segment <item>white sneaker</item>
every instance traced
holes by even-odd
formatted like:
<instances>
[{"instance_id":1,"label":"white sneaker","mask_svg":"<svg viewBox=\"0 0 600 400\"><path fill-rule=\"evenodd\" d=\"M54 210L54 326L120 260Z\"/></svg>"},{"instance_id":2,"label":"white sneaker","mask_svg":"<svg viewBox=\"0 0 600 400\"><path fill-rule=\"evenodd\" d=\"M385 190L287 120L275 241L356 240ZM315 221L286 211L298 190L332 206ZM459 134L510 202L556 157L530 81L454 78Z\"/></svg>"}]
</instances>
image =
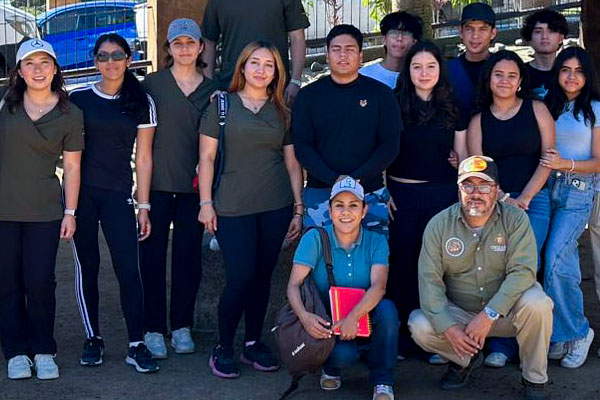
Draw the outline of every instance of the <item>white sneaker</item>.
<instances>
[{"instance_id":1,"label":"white sneaker","mask_svg":"<svg viewBox=\"0 0 600 400\"><path fill-rule=\"evenodd\" d=\"M568 348L567 343L563 342L557 342L555 343L551 343L549 348L548 355L548 359L555 360L560 360L567 354Z\"/></svg>"},{"instance_id":2,"label":"white sneaker","mask_svg":"<svg viewBox=\"0 0 600 400\"><path fill-rule=\"evenodd\" d=\"M172 332L171 344L177 354L187 354L195 352L195 345L191 336L189 327L185 327L176 330Z\"/></svg>"},{"instance_id":3,"label":"white sneaker","mask_svg":"<svg viewBox=\"0 0 600 400\"><path fill-rule=\"evenodd\" d=\"M566 355L561 362L561 366L567 368L577 368L584 364L594 337L594 332L590 327L585 338L570 342L568 346L568 350Z\"/></svg>"},{"instance_id":4,"label":"white sneaker","mask_svg":"<svg viewBox=\"0 0 600 400\"><path fill-rule=\"evenodd\" d=\"M167 350L163 334L156 332L149 332L144 335L144 342L146 346L151 353L153 358L158 359L167 359Z\"/></svg>"},{"instance_id":5,"label":"white sneaker","mask_svg":"<svg viewBox=\"0 0 600 400\"><path fill-rule=\"evenodd\" d=\"M394 396L393 387L389 385L377 385L374 387L373 396L373 400L394 400Z\"/></svg>"},{"instance_id":6,"label":"white sneaker","mask_svg":"<svg viewBox=\"0 0 600 400\"><path fill-rule=\"evenodd\" d=\"M434 354L429 358L428 363L431 365L443 365L448 364L449 360L446 358L438 354Z\"/></svg>"},{"instance_id":7,"label":"white sneaker","mask_svg":"<svg viewBox=\"0 0 600 400\"><path fill-rule=\"evenodd\" d=\"M332 376L328 375L324 372L322 372L320 379L320 386L322 390L325 390L330 391L339 389L341 386L341 377L339 376Z\"/></svg>"},{"instance_id":8,"label":"white sneaker","mask_svg":"<svg viewBox=\"0 0 600 400\"><path fill-rule=\"evenodd\" d=\"M211 250L215 252L219 252L221 250L218 242L216 236L213 236L210 241L209 244L210 251Z\"/></svg>"},{"instance_id":9,"label":"white sneaker","mask_svg":"<svg viewBox=\"0 0 600 400\"><path fill-rule=\"evenodd\" d=\"M9 359L8 364L8 378L14 380L31 378L32 376L31 368L33 364L29 357L25 355L18 355Z\"/></svg>"},{"instance_id":10,"label":"white sneaker","mask_svg":"<svg viewBox=\"0 0 600 400\"><path fill-rule=\"evenodd\" d=\"M504 354L500 352L493 352L486 357L484 361L484 364L489 367L496 368L500 368L504 367L508 359L508 357Z\"/></svg>"},{"instance_id":11,"label":"white sneaker","mask_svg":"<svg viewBox=\"0 0 600 400\"><path fill-rule=\"evenodd\" d=\"M54 361L54 355L48 354L37 354L34 358L34 368L36 371L38 379L45 380L55 379L59 378L59 371L58 367Z\"/></svg>"}]
</instances>

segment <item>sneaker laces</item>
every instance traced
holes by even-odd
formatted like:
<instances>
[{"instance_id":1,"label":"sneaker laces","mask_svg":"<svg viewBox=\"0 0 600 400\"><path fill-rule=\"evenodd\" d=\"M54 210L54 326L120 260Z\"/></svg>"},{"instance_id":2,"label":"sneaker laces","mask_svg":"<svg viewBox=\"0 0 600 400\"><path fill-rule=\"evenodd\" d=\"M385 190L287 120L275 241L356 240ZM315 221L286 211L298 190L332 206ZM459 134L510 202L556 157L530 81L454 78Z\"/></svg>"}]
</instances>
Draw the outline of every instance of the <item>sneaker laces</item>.
<instances>
[{"instance_id":1,"label":"sneaker laces","mask_svg":"<svg viewBox=\"0 0 600 400\"><path fill-rule=\"evenodd\" d=\"M154 332L150 332L146 334L145 341L146 341L151 345L160 345L163 340L164 342L164 336L160 333Z\"/></svg>"},{"instance_id":2,"label":"sneaker laces","mask_svg":"<svg viewBox=\"0 0 600 400\"><path fill-rule=\"evenodd\" d=\"M136 347L135 353L136 357L139 361L147 361L152 359L152 355L144 343L139 343Z\"/></svg>"},{"instance_id":3,"label":"sneaker laces","mask_svg":"<svg viewBox=\"0 0 600 400\"><path fill-rule=\"evenodd\" d=\"M382 394L393 395L393 390L391 386L382 384L379 384L375 386L375 394Z\"/></svg>"},{"instance_id":4,"label":"sneaker laces","mask_svg":"<svg viewBox=\"0 0 600 400\"><path fill-rule=\"evenodd\" d=\"M35 356L35 360L36 368L51 368L55 367L54 356L46 354L39 354Z\"/></svg>"},{"instance_id":5,"label":"sneaker laces","mask_svg":"<svg viewBox=\"0 0 600 400\"><path fill-rule=\"evenodd\" d=\"M13 367L17 368L21 368L32 367L33 363L29 357L25 355L19 355L21 356L16 356L9 361L9 362Z\"/></svg>"}]
</instances>

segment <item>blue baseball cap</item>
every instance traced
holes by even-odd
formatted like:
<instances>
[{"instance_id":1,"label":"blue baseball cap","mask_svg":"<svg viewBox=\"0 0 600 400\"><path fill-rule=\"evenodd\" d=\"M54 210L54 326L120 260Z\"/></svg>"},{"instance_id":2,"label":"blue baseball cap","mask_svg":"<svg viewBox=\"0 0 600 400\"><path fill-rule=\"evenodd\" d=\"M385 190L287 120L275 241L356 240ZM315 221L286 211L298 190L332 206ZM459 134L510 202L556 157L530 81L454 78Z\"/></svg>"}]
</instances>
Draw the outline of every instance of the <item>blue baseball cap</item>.
<instances>
[{"instance_id":1,"label":"blue baseball cap","mask_svg":"<svg viewBox=\"0 0 600 400\"><path fill-rule=\"evenodd\" d=\"M334 197L343 192L348 192L354 194L359 200L364 201L364 189L361 184L351 177L347 176L334 184L332 188L330 196L331 201Z\"/></svg>"},{"instance_id":2,"label":"blue baseball cap","mask_svg":"<svg viewBox=\"0 0 600 400\"><path fill-rule=\"evenodd\" d=\"M168 42L171 42L177 38L181 36L188 36L194 40L199 41L203 38L201 32L199 25L193 20L188 18L180 18L172 21L168 27L167 38Z\"/></svg>"}]
</instances>

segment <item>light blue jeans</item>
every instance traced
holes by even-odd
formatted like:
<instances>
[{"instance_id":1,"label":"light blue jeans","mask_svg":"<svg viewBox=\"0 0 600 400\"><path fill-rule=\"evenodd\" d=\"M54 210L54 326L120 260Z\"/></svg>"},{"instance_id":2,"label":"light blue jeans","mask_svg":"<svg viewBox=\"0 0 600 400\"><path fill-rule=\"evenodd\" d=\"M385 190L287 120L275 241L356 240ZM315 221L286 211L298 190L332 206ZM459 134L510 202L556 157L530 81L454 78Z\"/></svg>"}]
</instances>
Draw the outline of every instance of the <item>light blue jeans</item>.
<instances>
[{"instance_id":1,"label":"light blue jeans","mask_svg":"<svg viewBox=\"0 0 600 400\"><path fill-rule=\"evenodd\" d=\"M581 275L578 249L577 244L578 239L583 232L590 215L593 203L595 174L583 174L554 172L549 181L551 190L551 222L545 252L545 262L544 289L554 302L554 318L551 342L566 342L580 339L585 337L589 328L589 322L584 315L583 294L580 287Z\"/></svg>"},{"instance_id":2,"label":"light blue jeans","mask_svg":"<svg viewBox=\"0 0 600 400\"><path fill-rule=\"evenodd\" d=\"M541 259L540 255L548 234L550 222L551 207L550 192L548 188L543 188L534 196L529 205L527 212L533 232L535 237L538 256L538 271L540 268ZM491 338L488 342L487 347L489 353L499 352L504 354L512 361L518 360L518 346L515 338ZM521 194L511 192L511 197L515 198Z\"/></svg>"}]
</instances>

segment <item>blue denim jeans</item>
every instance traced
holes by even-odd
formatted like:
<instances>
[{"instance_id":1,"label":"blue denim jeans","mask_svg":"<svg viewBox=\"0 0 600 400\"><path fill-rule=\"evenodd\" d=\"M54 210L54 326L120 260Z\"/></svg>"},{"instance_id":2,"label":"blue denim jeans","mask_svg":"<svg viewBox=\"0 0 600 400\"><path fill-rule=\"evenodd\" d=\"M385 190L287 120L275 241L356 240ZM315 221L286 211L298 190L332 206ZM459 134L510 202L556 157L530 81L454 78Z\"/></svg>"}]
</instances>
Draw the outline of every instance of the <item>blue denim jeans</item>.
<instances>
[{"instance_id":1,"label":"blue denim jeans","mask_svg":"<svg viewBox=\"0 0 600 400\"><path fill-rule=\"evenodd\" d=\"M370 338L359 338L348 341L337 339L334 349L323 367L325 373L332 376L340 376L342 370L348 367L357 361L361 353L365 353L370 371L370 381L372 386L381 384L388 385L394 385L394 371L397 361L397 349L399 324L397 311L392 301L384 298L370 313L371 321L373 330Z\"/></svg>"},{"instance_id":2,"label":"blue denim jeans","mask_svg":"<svg viewBox=\"0 0 600 400\"><path fill-rule=\"evenodd\" d=\"M538 256L538 271L540 268L541 256L541 251L548 235L550 220L551 209L550 192L550 188L542 188L531 201L527 213L535 237ZM488 342L487 348L490 353L499 352L504 354L512 361L518 360L518 346L515 338L491 338ZM520 193L511 193L511 198L519 197Z\"/></svg>"},{"instance_id":3,"label":"blue denim jeans","mask_svg":"<svg viewBox=\"0 0 600 400\"><path fill-rule=\"evenodd\" d=\"M595 174L555 173L550 179L552 210L550 229L545 254L544 288L549 297L555 302L554 311L553 330L551 342L565 342L580 339L586 336L590 324L584 315L583 294L580 287L581 279L580 263L577 242L583 232L590 215L593 203Z\"/></svg>"}]
</instances>

